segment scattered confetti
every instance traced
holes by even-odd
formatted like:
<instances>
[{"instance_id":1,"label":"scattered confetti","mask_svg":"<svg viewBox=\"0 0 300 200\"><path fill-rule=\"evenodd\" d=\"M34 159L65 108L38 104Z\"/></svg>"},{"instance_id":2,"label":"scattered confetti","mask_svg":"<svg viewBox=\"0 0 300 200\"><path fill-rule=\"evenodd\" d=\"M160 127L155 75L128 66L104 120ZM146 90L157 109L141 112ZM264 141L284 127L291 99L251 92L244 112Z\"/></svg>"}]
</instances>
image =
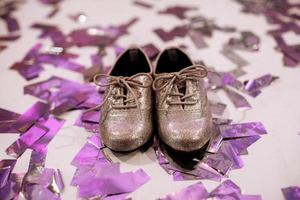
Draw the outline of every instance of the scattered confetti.
<instances>
[{"instance_id":1,"label":"scattered confetti","mask_svg":"<svg viewBox=\"0 0 300 200\"><path fill-rule=\"evenodd\" d=\"M299 2L292 3L292 2L286 0L278 1L273 1L269 2L264 0L265 1L255 1L239 0L235 0L244 6L243 7L242 11L246 13L250 13L260 15L264 15L269 23L278 25L280 28L273 30L269 31L270 35L272 35L276 41L277 45L276 49L282 52L283 56L283 65L290 67L295 67L299 65L300 59L300 51L299 44L289 45L286 42L283 37L284 32L292 31L296 33L296 34L300 34L300 25L294 22L299 19L299 14L290 11L293 9L299 9Z\"/></svg>"},{"instance_id":2,"label":"scattered confetti","mask_svg":"<svg viewBox=\"0 0 300 200\"><path fill-rule=\"evenodd\" d=\"M227 181L222 182L219 186L209 193L201 182L191 185L181 190L174 193L175 194L170 194L163 198L158 198L161 200L168 200L195 199L201 199L205 200L212 199L229 199L250 200L261 200L261 197L258 195L246 195L242 194L241 189L235 184L230 180L225 180Z\"/></svg>"}]
</instances>

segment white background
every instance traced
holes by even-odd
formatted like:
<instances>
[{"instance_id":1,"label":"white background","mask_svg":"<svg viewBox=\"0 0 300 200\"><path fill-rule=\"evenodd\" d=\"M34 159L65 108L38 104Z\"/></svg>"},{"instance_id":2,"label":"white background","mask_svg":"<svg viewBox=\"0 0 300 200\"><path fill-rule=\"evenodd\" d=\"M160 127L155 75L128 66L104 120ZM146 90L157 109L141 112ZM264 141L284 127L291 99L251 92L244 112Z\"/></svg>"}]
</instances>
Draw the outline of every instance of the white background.
<instances>
[{"instance_id":1,"label":"white background","mask_svg":"<svg viewBox=\"0 0 300 200\"><path fill-rule=\"evenodd\" d=\"M272 27L262 17L240 14L241 6L230 0L188 0L184 4L200 8L198 12L207 17L215 19L219 25L231 25L236 27L240 30L250 30L259 35L262 41L260 51L256 53L239 53L251 63L246 68L247 74L242 79L254 78L269 73L280 77L280 79L266 89L256 98L247 97L253 108L245 113L237 111L222 92L218 93L221 101L229 105L224 117L231 118L238 122L245 121L262 121L269 133L263 137L249 148L249 155L242 156L245 163L245 167L230 172L229 178L242 188L244 194L261 194L263 199L272 200L283 199L281 188L300 184L300 90L300 68L287 68L282 65L282 55L274 50L275 44L274 40L265 33ZM132 5L129 0L71 0L67 0L63 2L59 13L49 21L44 17L52 10L34 0L28 0L15 14L21 24L22 36L17 42L11 42L8 49L0 53L0 65L1 69L0 78L0 107L20 113L24 111L38 100L32 96L23 96L23 86L56 75L81 82L83 77L77 73L48 66L38 79L27 82L16 72L8 69L14 62L21 59L24 55L37 41L39 31L28 28L34 22L48 22L59 26L65 33L73 29L93 25L107 26L113 24L117 25L128 21L134 16L140 17L139 21L128 30L130 34L121 38L117 43L125 47L133 43L142 45L152 42L161 49L169 45L189 44L189 52L194 59L200 59L219 70L229 70L235 68L233 64L219 53L223 44L232 34L215 32L212 38L208 39L209 48L199 50L195 48L189 38L179 39L165 44L152 32L153 28L162 27L166 29L171 28L181 23L173 15L157 15L157 11L183 1L167 0L148 0L156 4L154 8L150 10ZM76 199L76 188L69 185L75 169L70 163L75 155L83 145L90 134L83 129L72 125L80 112L76 111L62 115L67 121L64 126L48 147L48 152L46 166L50 168L60 168L65 182L66 188L62 196L63 200ZM113 160L121 162L121 171L127 171L142 168L150 175L151 180L131 195L135 199L154 199L188 186L196 181L173 182L171 177L158 165L153 149L149 149L146 153L142 154L138 152L116 156L110 153ZM18 134L0 134L0 158L9 158L5 153L5 149L18 138ZM96 48L83 48L72 52L79 52L81 56L78 62L90 67L89 55L96 52ZM26 151L18 161L15 172L23 172L27 170L30 151ZM87 23L82 25L76 23L69 19L68 15L77 13L82 12L87 14ZM292 45L300 40L294 34L290 33L284 36ZM209 191L220 183L211 181L202 181ZM112 50L109 50L110 54L105 60L106 65L113 63ZM0 24L1 33L5 32L5 27L3 23Z\"/></svg>"}]
</instances>

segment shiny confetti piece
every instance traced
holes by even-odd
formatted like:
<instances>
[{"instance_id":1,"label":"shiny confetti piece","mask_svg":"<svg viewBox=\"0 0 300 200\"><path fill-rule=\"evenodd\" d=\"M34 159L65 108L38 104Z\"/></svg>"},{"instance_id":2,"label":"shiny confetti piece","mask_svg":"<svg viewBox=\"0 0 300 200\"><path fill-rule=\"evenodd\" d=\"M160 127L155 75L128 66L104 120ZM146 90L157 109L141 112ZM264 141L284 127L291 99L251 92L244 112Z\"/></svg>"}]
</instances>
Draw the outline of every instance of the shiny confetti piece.
<instances>
[{"instance_id":1,"label":"shiny confetti piece","mask_svg":"<svg viewBox=\"0 0 300 200\"><path fill-rule=\"evenodd\" d=\"M236 67L243 67L249 64L248 61L247 61L235 52L229 47L227 46L223 46L225 47L221 50L221 54L222 54L232 62L238 66Z\"/></svg>"},{"instance_id":2,"label":"shiny confetti piece","mask_svg":"<svg viewBox=\"0 0 300 200\"><path fill-rule=\"evenodd\" d=\"M223 125L219 126L219 129L221 133L223 138L238 138L243 137L254 136L266 134L268 133L261 122L249 122L251 123L247 123L231 124Z\"/></svg>"},{"instance_id":3,"label":"shiny confetti piece","mask_svg":"<svg viewBox=\"0 0 300 200\"><path fill-rule=\"evenodd\" d=\"M53 117L49 117L46 121L41 124L49 130L49 131L41 137L35 142L30 146L30 148L36 150L36 151L44 149L48 145L58 132L64 124L65 120L60 119Z\"/></svg>"},{"instance_id":4,"label":"shiny confetti piece","mask_svg":"<svg viewBox=\"0 0 300 200\"><path fill-rule=\"evenodd\" d=\"M6 41L7 42L14 41L20 38L20 35L16 35L10 34L12 35L0 36L0 41Z\"/></svg>"},{"instance_id":5,"label":"shiny confetti piece","mask_svg":"<svg viewBox=\"0 0 300 200\"><path fill-rule=\"evenodd\" d=\"M152 30L161 38L159 39L163 40L165 42L172 40L176 37L184 37L188 34L189 30L189 28L187 26L183 25L184 26L179 26L175 27L171 30L170 31L166 31L160 28Z\"/></svg>"},{"instance_id":6,"label":"shiny confetti piece","mask_svg":"<svg viewBox=\"0 0 300 200\"><path fill-rule=\"evenodd\" d=\"M7 183L9 179L10 175L11 174L13 169L15 165L17 160L9 159L5 159L0 161L0 188L3 188Z\"/></svg>"},{"instance_id":7,"label":"shiny confetti piece","mask_svg":"<svg viewBox=\"0 0 300 200\"><path fill-rule=\"evenodd\" d=\"M13 16L15 11L19 10L18 9L19 4L23 3L21 2L23 1L3 1L2 3L1 1L0 10L1 10L0 15L0 20L1 20L5 23L8 34L3 36L0 36L0 41L12 41L17 40L20 36L19 32L20 30L20 26L18 20Z\"/></svg>"},{"instance_id":8,"label":"shiny confetti piece","mask_svg":"<svg viewBox=\"0 0 300 200\"><path fill-rule=\"evenodd\" d=\"M250 51L258 51L259 49L260 44L260 40L258 36L251 32L247 31L243 31L242 33L241 31L241 37L239 38L230 38L229 42L228 40L228 45L235 49L245 50Z\"/></svg>"},{"instance_id":9,"label":"shiny confetti piece","mask_svg":"<svg viewBox=\"0 0 300 200\"><path fill-rule=\"evenodd\" d=\"M137 0L133 1L133 4L144 8L151 9L153 6L150 4L140 0Z\"/></svg>"},{"instance_id":10,"label":"shiny confetti piece","mask_svg":"<svg viewBox=\"0 0 300 200\"><path fill-rule=\"evenodd\" d=\"M62 191L64 186L61 175L58 169L45 168L45 160L47 152L46 148L37 151L33 150L32 152L28 170L24 177L23 184L23 193L27 199L45 199L43 198L49 199L60 199L59 196Z\"/></svg>"},{"instance_id":11,"label":"shiny confetti piece","mask_svg":"<svg viewBox=\"0 0 300 200\"><path fill-rule=\"evenodd\" d=\"M209 144L206 150L207 152L212 153L216 153L219 149L221 145L223 138L222 134L220 134L219 130L216 130L215 133L211 139Z\"/></svg>"},{"instance_id":12,"label":"shiny confetti piece","mask_svg":"<svg viewBox=\"0 0 300 200\"><path fill-rule=\"evenodd\" d=\"M98 146L88 140L88 141L81 149L76 155L72 161L71 164L77 167L88 165L92 165L98 161L100 161L106 163L107 161L105 158L105 157L101 150L103 147L101 143L100 146ZM100 140L96 134L95 135L91 137L95 137L99 140Z\"/></svg>"},{"instance_id":13,"label":"shiny confetti piece","mask_svg":"<svg viewBox=\"0 0 300 200\"><path fill-rule=\"evenodd\" d=\"M81 120L85 122L96 123L98 124L100 120L100 112L98 111L89 111L91 112L86 112L82 114Z\"/></svg>"},{"instance_id":14,"label":"shiny confetti piece","mask_svg":"<svg viewBox=\"0 0 300 200\"><path fill-rule=\"evenodd\" d=\"M283 62L285 66L291 67L295 67L299 65L299 58L300 60L299 51L299 44L287 45L283 37L283 34L288 31L292 31L299 35L300 31L300 25L293 22L299 15L292 14L294 13L289 11L291 10L299 8L299 4L292 3L288 1L273 1L267 4L263 1L255 1L237 0L238 3L242 4L243 8L242 11L246 13L250 13L264 16L270 24L277 24L279 28L275 30L269 31L269 32L273 37L277 44L276 48L282 52L283 56Z\"/></svg>"},{"instance_id":15,"label":"shiny confetti piece","mask_svg":"<svg viewBox=\"0 0 300 200\"><path fill-rule=\"evenodd\" d=\"M45 148L38 150L39 151L33 150L31 153L30 161L29 163L29 167L28 171L34 170L36 168L44 168L45 166L46 159L47 153L47 148Z\"/></svg>"},{"instance_id":16,"label":"shiny confetti piece","mask_svg":"<svg viewBox=\"0 0 300 200\"><path fill-rule=\"evenodd\" d=\"M13 126L13 125L20 116L20 114L7 110L0 108L0 133L19 133Z\"/></svg>"},{"instance_id":17,"label":"shiny confetti piece","mask_svg":"<svg viewBox=\"0 0 300 200\"><path fill-rule=\"evenodd\" d=\"M3 45L0 44L0 52L1 52L7 48L7 46Z\"/></svg>"},{"instance_id":18,"label":"shiny confetti piece","mask_svg":"<svg viewBox=\"0 0 300 200\"><path fill-rule=\"evenodd\" d=\"M41 30L42 32L39 38L45 39L46 38L50 38L53 44L53 46L58 47L67 48L73 46L74 44L69 37L60 30L57 26L45 24L39 23L35 23L31 25L32 28Z\"/></svg>"},{"instance_id":19,"label":"shiny confetti piece","mask_svg":"<svg viewBox=\"0 0 300 200\"><path fill-rule=\"evenodd\" d=\"M45 100L54 105L54 109L52 111L53 114L58 115L71 110L80 109L88 107L92 107L100 101L96 102L101 95L97 92L96 87L91 85L78 83L70 80L64 79L57 77L52 77L47 80L30 85L25 86L24 91L25 89L25 94L30 94L39 98Z\"/></svg>"},{"instance_id":20,"label":"shiny confetti piece","mask_svg":"<svg viewBox=\"0 0 300 200\"><path fill-rule=\"evenodd\" d=\"M9 178L8 182L7 183L4 187L0 188L0 195L3 200L5 200L18 199L20 191L21 191L22 182L24 177L24 174L22 173L17 173L19 174L12 173Z\"/></svg>"},{"instance_id":21,"label":"shiny confetti piece","mask_svg":"<svg viewBox=\"0 0 300 200\"><path fill-rule=\"evenodd\" d=\"M258 135L254 135L254 136L239 138L237 138L233 140L228 141L231 145L233 149L238 155L242 155L245 151L246 152L248 147L254 143L259 139L262 137Z\"/></svg>"},{"instance_id":22,"label":"shiny confetti piece","mask_svg":"<svg viewBox=\"0 0 300 200\"><path fill-rule=\"evenodd\" d=\"M60 198L55 194L48 189L43 186L34 184L36 185L28 185L28 187L26 189L27 197L28 199L43 200L47 199L56 200L60 200Z\"/></svg>"},{"instance_id":23,"label":"shiny confetti piece","mask_svg":"<svg viewBox=\"0 0 300 200\"><path fill-rule=\"evenodd\" d=\"M208 46L205 41L204 38L204 37L200 31L191 31L189 34L190 37L195 46L199 49L203 48L208 47Z\"/></svg>"},{"instance_id":24,"label":"shiny confetti piece","mask_svg":"<svg viewBox=\"0 0 300 200\"><path fill-rule=\"evenodd\" d=\"M39 75L44 69L41 65L37 64L27 64L23 62L17 62L12 66L9 68L18 71L20 75L26 79L26 80L30 80L38 77Z\"/></svg>"},{"instance_id":25,"label":"shiny confetti piece","mask_svg":"<svg viewBox=\"0 0 300 200\"><path fill-rule=\"evenodd\" d=\"M209 197L209 194L202 183L200 182L195 184L194 184L187 187L183 189L172 194L167 195L165 198L158 198L161 200L174 200L191 199L205 199Z\"/></svg>"},{"instance_id":26,"label":"shiny confetti piece","mask_svg":"<svg viewBox=\"0 0 300 200\"><path fill-rule=\"evenodd\" d=\"M180 19L185 19L186 17L186 13L187 11L196 10L196 8L189 7L183 6L172 6L174 7L169 7L164 10L160 11L159 10L159 14L166 14L173 15Z\"/></svg>"},{"instance_id":27,"label":"shiny confetti piece","mask_svg":"<svg viewBox=\"0 0 300 200\"><path fill-rule=\"evenodd\" d=\"M242 110L247 110L251 108L252 108L252 107L246 99L246 98L241 95L238 93L228 88L224 88L226 89L224 90L231 101L237 109Z\"/></svg>"},{"instance_id":28,"label":"shiny confetti piece","mask_svg":"<svg viewBox=\"0 0 300 200\"><path fill-rule=\"evenodd\" d=\"M79 197L88 198L99 196L104 197L110 196L108 199L113 199L119 197L117 195L123 194L122 197L134 191L142 185L146 183L150 178L143 170L139 170L135 172L120 173L120 164L116 163L110 163L107 159L102 151L103 146L101 142L98 134L95 134L89 138L88 138L87 142L81 150L77 154L73 160L71 164L77 167L76 171L70 184L78 187L79 191Z\"/></svg>"},{"instance_id":29,"label":"shiny confetti piece","mask_svg":"<svg viewBox=\"0 0 300 200\"><path fill-rule=\"evenodd\" d=\"M170 194L165 197L161 198L158 199L161 200L168 200L195 199L201 199L205 200L212 199L229 199L250 200L261 200L261 197L258 195L246 195L242 194L241 189L234 183L230 180L227 180L223 182L212 191L210 192L209 193L201 182L196 183L180 190L174 193Z\"/></svg>"},{"instance_id":30,"label":"shiny confetti piece","mask_svg":"<svg viewBox=\"0 0 300 200\"><path fill-rule=\"evenodd\" d=\"M29 130L23 133L18 140L17 140L6 149L6 153L11 156L17 158L21 156L25 151L39 139L48 132L48 129L45 127L39 124L35 124L37 125L32 126Z\"/></svg>"},{"instance_id":31,"label":"shiny confetti piece","mask_svg":"<svg viewBox=\"0 0 300 200\"><path fill-rule=\"evenodd\" d=\"M10 32L14 32L20 30L20 27L18 21L16 19L9 15L5 15L3 16L2 14L1 18L6 22L7 30Z\"/></svg>"},{"instance_id":32,"label":"shiny confetti piece","mask_svg":"<svg viewBox=\"0 0 300 200\"><path fill-rule=\"evenodd\" d=\"M37 102L27 110L26 111L26 112L19 117L13 125L14 128L22 133L29 129L32 125L40 119L40 118L45 117L45 115L49 114L50 105L42 102Z\"/></svg>"},{"instance_id":33,"label":"shiny confetti piece","mask_svg":"<svg viewBox=\"0 0 300 200\"><path fill-rule=\"evenodd\" d=\"M267 74L263 76L255 79L249 80L244 82L244 90L251 96L255 97L261 92L260 90L265 87L269 86L271 83L277 79L278 79L278 77L268 74Z\"/></svg>"},{"instance_id":34,"label":"shiny confetti piece","mask_svg":"<svg viewBox=\"0 0 300 200\"><path fill-rule=\"evenodd\" d=\"M115 174L112 176L106 175L104 174L101 178L101 176L87 181L81 185L79 185L79 196L82 197L91 197L100 195L102 196L118 194L126 193L130 193L137 189L137 188L141 186L149 180L150 178L143 170L139 170L135 172L131 172Z\"/></svg>"},{"instance_id":35,"label":"shiny confetti piece","mask_svg":"<svg viewBox=\"0 0 300 200\"><path fill-rule=\"evenodd\" d=\"M71 38L72 41L76 46L81 47L90 46L105 47L111 45L113 45L118 38L126 34L129 27L133 25L137 20L138 22L138 18L133 18L128 22L124 24L122 24L118 26L110 26L105 28L97 27L92 27L81 29L77 29L68 34L68 38Z\"/></svg>"},{"instance_id":36,"label":"shiny confetti piece","mask_svg":"<svg viewBox=\"0 0 300 200\"><path fill-rule=\"evenodd\" d=\"M291 186L293 187L282 188L282 192L286 200L300 200L300 187L296 186Z\"/></svg>"},{"instance_id":37,"label":"shiny confetti piece","mask_svg":"<svg viewBox=\"0 0 300 200\"><path fill-rule=\"evenodd\" d=\"M51 54L43 53L44 54L39 54L37 57L37 61L38 63L49 64L53 65L54 67L58 67L68 69L77 72L81 72L84 70L84 66L80 64L74 62L67 58L60 55Z\"/></svg>"},{"instance_id":38,"label":"shiny confetti piece","mask_svg":"<svg viewBox=\"0 0 300 200\"><path fill-rule=\"evenodd\" d=\"M58 13L59 9L59 4L63 1L61 0L41 0L39 1L45 5L50 6L52 7L52 11L47 14L46 16L47 18L51 18L55 16Z\"/></svg>"},{"instance_id":39,"label":"shiny confetti piece","mask_svg":"<svg viewBox=\"0 0 300 200\"><path fill-rule=\"evenodd\" d=\"M193 30L202 34L203 36L208 37L212 37L214 31L216 30L224 32L234 32L236 31L234 27L226 26L222 27L218 25L214 22L214 20L206 18L203 16L199 15L191 18L189 24L192 30Z\"/></svg>"},{"instance_id":40,"label":"shiny confetti piece","mask_svg":"<svg viewBox=\"0 0 300 200\"><path fill-rule=\"evenodd\" d=\"M210 102L210 109L213 114L220 115L220 116L223 115L224 112L226 108L226 105L220 102Z\"/></svg>"}]
</instances>

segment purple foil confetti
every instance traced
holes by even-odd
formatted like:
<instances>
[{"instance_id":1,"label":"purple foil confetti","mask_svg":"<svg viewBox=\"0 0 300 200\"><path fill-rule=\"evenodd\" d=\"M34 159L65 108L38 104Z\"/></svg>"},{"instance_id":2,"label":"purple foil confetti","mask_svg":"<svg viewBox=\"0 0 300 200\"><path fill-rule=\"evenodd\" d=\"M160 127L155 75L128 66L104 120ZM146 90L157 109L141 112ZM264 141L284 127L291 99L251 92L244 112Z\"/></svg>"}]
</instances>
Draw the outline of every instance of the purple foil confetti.
<instances>
[{"instance_id":1,"label":"purple foil confetti","mask_svg":"<svg viewBox=\"0 0 300 200\"><path fill-rule=\"evenodd\" d=\"M37 151L40 151L46 147L55 136L59 130L60 130L63 125L65 121L65 120L60 119L53 117L48 117L50 118L41 124L49 130L49 131L40 138L29 147Z\"/></svg>"},{"instance_id":2,"label":"purple foil confetti","mask_svg":"<svg viewBox=\"0 0 300 200\"><path fill-rule=\"evenodd\" d=\"M167 195L165 198L158 198L161 200L180 200L187 199L194 200L192 199L198 200L205 199L209 197L209 194L202 183L200 182L195 184L194 184L187 187L179 191L172 194Z\"/></svg>"},{"instance_id":3,"label":"purple foil confetti","mask_svg":"<svg viewBox=\"0 0 300 200\"><path fill-rule=\"evenodd\" d=\"M152 30L161 38L159 39L161 39L165 42L172 40L176 37L184 37L188 34L189 30L189 28L185 25L181 26L177 26L172 29L173 30L167 31L166 31L160 28Z\"/></svg>"},{"instance_id":4,"label":"purple foil confetti","mask_svg":"<svg viewBox=\"0 0 300 200\"><path fill-rule=\"evenodd\" d=\"M259 94L260 94L262 88L269 86L271 83L277 79L278 79L278 77L268 74L267 74L263 76L255 79L249 80L244 82L244 89L250 96L255 97Z\"/></svg>"},{"instance_id":5,"label":"purple foil confetti","mask_svg":"<svg viewBox=\"0 0 300 200\"><path fill-rule=\"evenodd\" d=\"M58 115L71 110L78 109L86 108L90 106L91 107L95 106L98 102L91 104L91 102L97 101L101 95L97 92L96 87L87 84L83 84L71 81L57 77L53 77L45 81L26 86L24 89L26 94L30 94L46 101L51 102L54 106L52 113Z\"/></svg>"},{"instance_id":6,"label":"purple foil confetti","mask_svg":"<svg viewBox=\"0 0 300 200\"><path fill-rule=\"evenodd\" d=\"M246 195L242 194L241 189L235 184L230 180L225 180L227 181L222 182L219 186L209 193L201 182L196 183L178 191L174 193L170 194L163 198L159 198L159 200L180 200L185 199L196 200L204 199L202 200L214 199L223 200L228 199L249 200L261 200L261 197L258 195Z\"/></svg>"},{"instance_id":7,"label":"purple foil confetti","mask_svg":"<svg viewBox=\"0 0 300 200\"><path fill-rule=\"evenodd\" d=\"M39 199L60 199L59 194L63 191L64 186L61 175L58 169L57 170L43 167L45 166L45 160L47 152L46 148L36 151L32 151L28 172L27 172L23 181L23 188L25 196L30 199L34 197L34 198Z\"/></svg>"},{"instance_id":8,"label":"purple foil confetti","mask_svg":"<svg viewBox=\"0 0 300 200\"><path fill-rule=\"evenodd\" d=\"M286 200L300 200L300 187L296 186L291 186L293 187L282 188L282 192Z\"/></svg>"},{"instance_id":9,"label":"purple foil confetti","mask_svg":"<svg viewBox=\"0 0 300 200\"><path fill-rule=\"evenodd\" d=\"M19 117L13 125L14 128L18 130L22 133L29 129L31 126L41 118L47 116L45 115L49 114L50 105L41 102L37 102L31 107L23 114Z\"/></svg>"},{"instance_id":10,"label":"purple foil confetti","mask_svg":"<svg viewBox=\"0 0 300 200\"><path fill-rule=\"evenodd\" d=\"M260 122L251 122L249 123L232 124L224 125L219 126L219 129L224 139L225 138L236 138L252 136L267 134L267 132L262 123Z\"/></svg>"},{"instance_id":11,"label":"purple foil confetti","mask_svg":"<svg viewBox=\"0 0 300 200\"><path fill-rule=\"evenodd\" d=\"M71 70L77 72L81 72L84 70L84 66L80 64L76 63L72 61L68 58L61 55L50 54L42 53L44 54L39 54L37 57L37 62L40 63L45 63L53 65L55 67L59 67Z\"/></svg>"},{"instance_id":12,"label":"purple foil confetti","mask_svg":"<svg viewBox=\"0 0 300 200\"><path fill-rule=\"evenodd\" d=\"M48 128L45 127L39 124L35 124L37 125L32 126L29 130L23 133L18 140L17 140L6 149L6 152L7 154L16 158L20 157L25 151L27 149L32 145L39 139L48 132Z\"/></svg>"},{"instance_id":13,"label":"purple foil confetti","mask_svg":"<svg viewBox=\"0 0 300 200\"><path fill-rule=\"evenodd\" d=\"M103 148L98 134L94 134L94 135L90 137L85 145L78 153L72 161L72 165L76 166L77 168L72 180L71 185L78 187L79 191L79 196L84 198L97 197L105 197L109 196L109 199L113 199L115 195L126 194L135 191L139 187L145 183L150 179L148 175L142 170L139 170L135 172L120 173L120 165L117 163L110 163L105 156L101 149Z\"/></svg>"},{"instance_id":14,"label":"purple foil confetti","mask_svg":"<svg viewBox=\"0 0 300 200\"><path fill-rule=\"evenodd\" d=\"M18 130L15 129L13 125L20 116L20 114L0 108L0 133L19 133Z\"/></svg>"},{"instance_id":15,"label":"purple foil confetti","mask_svg":"<svg viewBox=\"0 0 300 200\"><path fill-rule=\"evenodd\" d=\"M10 69L17 70L21 76L25 78L26 80L30 80L35 78L39 76L40 73L44 70L43 67L38 64L27 64L23 62L18 62L14 64Z\"/></svg>"},{"instance_id":16,"label":"purple foil confetti","mask_svg":"<svg viewBox=\"0 0 300 200\"><path fill-rule=\"evenodd\" d=\"M115 174L103 174L97 177L97 176L92 179L89 179L79 185L79 197L83 197L104 196L118 194L126 193L130 193L134 191L139 187L141 186L151 178L142 170L137 170L139 171L133 172L121 173L119 172Z\"/></svg>"},{"instance_id":17,"label":"purple foil confetti","mask_svg":"<svg viewBox=\"0 0 300 200\"><path fill-rule=\"evenodd\" d=\"M192 41L198 49L204 48L209 46L207 45L201 32L199 31L191 31L189 34L190 37Z\"/></svg>"},{"instance_id":18,"label":"purple foil confetti","mask_svg":"<svg viewBox=\"0 0 300 200\"><path fill-rule=\"evenodd\" d=\"M153 6L150 4L140 0L137 0L133 1L133 4L144 8L151 9Z\"/></svg>"},{"instance_id":19,"label":"purple foil confetti","mask_svg":"<svg viewBox=\"0 0 300 200\"><path fill-rule=\"evenodd\" d=\"M242 110L247 110L251 108L252 108L248 101L247 101L245 97L244 97L238 93L228 88L225 88L225 91L227 95L237 109Z\"/></svg>"},{"instance_id":20,"label":"purple foil confetti","mask_svg":"<svg viewBox=\"0 0 300 200\"><path fill-rule=\"evenodd\" d=\"M258 36L251 32L245 31L243 32L241 32L241 37L239 38L231 38L228 43L229 46L236 49L251 51L258 51L259 49L260 44L260 40Z\"/></svg>"},{"instance_id":21,"label":"purple foil confetti","mask_svg":"<svg viewBox=\"0 0 300 200\"><path fill-rule=\"evenodd\" d=\"M24 176L24 174L22 173L17 173L19 174L12 173L7 183L4 187L0 188L0 195L1 199L5 200L18 199L20 191L21 191L22 183Z\"/></svg>"},{"instance_id":22,"label":"purple foil confetti","mask_svg":"<svg viewBox=\"0 0 300 200\"><path fill-rule=\"evenodd\" d=\"M166 14L173 15L180 19L185 19L186 17L186 12L189 11L197 9L195 8L183 6L174 6L172 7L168 7L167 9L160 11L159 10L159 14Z\"/></svg>"},{"instance_id":23,"label":"purple foil confetti","mask_svg":"<svg viewBox=\"0 0 300 200\"><path fill-rule=\"evenodd\" d=\"M242 11L246 13L260 14L264 15L267 20L270 24L276 24L279 28L275 30L269 32L274 38L277 44L277 49L281 51L283 55L283 62L285 66L292 67L296 67L299 63L300 58L299 49L299 44L291 45L287 45L283 37L283 33L288 31L292 31L299 35L300 31L299 24L295 23L294 24L295 20L299 19L299 15L289 11L295 9L295 10L299 9L299 3L294 3L287 1L272 1L267 3L264 1L253 1L239 0L237 2L243 5Z\"/></svg>"},{"instance_id":24,"label":"purple foil confetti","mask_svg":"<svg viewBox=\"0 0 300 200\"><path fill-rule=\"evenodd\" d=\"M210 102L210 109L213 114L220 115L220 116L223 115L224 112L226 108L226 105L220 102Z\"/></svg>"},{"instance_id":25,"label":"purple foil confetti","mask_svg":"<svg viewBox=\"0 0 300 200\"><path fill-rule=\"evenodd\" d=\"M0 188L3 188L7 183L7 182L10 178L10 174L11 174L13 169L15 165L17 160L5 159L0 161Z\"/></svg>"},{"instance_id":26,"label":"purple foil confetti","mask_svg":"<svg viewBox=\"0 0 300 200\"><path fill-rule=\"evenodd\" d=\"M247 61L239 55L233 51L233 49L226 45L225 45L222 50L221 53L222 54L232 62L238 66L239 67L243 67L249 64L248 61Z\"/></svg>"}]
</instances>

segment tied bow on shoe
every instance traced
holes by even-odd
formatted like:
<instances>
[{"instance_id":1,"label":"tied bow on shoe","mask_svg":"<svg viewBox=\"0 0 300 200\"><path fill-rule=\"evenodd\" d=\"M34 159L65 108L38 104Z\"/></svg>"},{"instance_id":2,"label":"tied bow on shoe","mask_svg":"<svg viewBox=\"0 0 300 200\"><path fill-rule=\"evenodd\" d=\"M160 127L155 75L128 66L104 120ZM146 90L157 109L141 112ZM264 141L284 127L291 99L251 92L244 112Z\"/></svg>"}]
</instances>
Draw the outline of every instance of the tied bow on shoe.
<instances>
[{"instance_id":1,"label":"tied bow on shoe","mask_svg":"<svg viewBox=\"0 0 300 200\"><path fill-rule=\"evenodd\" d=\"M133 98L128 98L127 100L127 96L123 94L114 94L113 96L116 98L123 98L124 100L124 105L112 105L112 108L118 109L133 108L137 107L139 111L140 110L140 106L138 102L138 98L136 94L133 89L133 88L137 87L146 88L151 87L152 83L153 80L151 75L147 73L140 73L130 77L114 76L112 76L104 74L96 74L93 78L93 80L96 85L101 87L116 86L123 88L126 88L128 92L132 94ZM105 98L101 104L95 107L89 109L84 112L88 112L92 110L97 110L101 108L108 99L110 97L112 90L109 90L109 91ZM148 77L150 81L143 83L139 81L138 81L134 79L140 76L144 76ZM109 79L107 83L102 84L101 82L101 78L104 78ZM127 103L132 101L136 102L133 104L127 104Z\"/></svg>"},{"instance_id":2,"label":"tied bow on shoe","mask_svg":"<svg viewBox=\"0 0 300 200\"><path fill-rule=\"evenodd\" d=\"M204 66L198 65L194 65L189 67L185 68L178 72L175 72L164 75L162 75L156 78L153 83L153 90L156 91L160 91L164 89L166 89L166 90L162 98L161 104L167 100L165 99L169 96L179 96L181 101L168 101L166 102L170 105L192 105L197 103L197 101L183 101L186 99L196 94L194 93L189 94L185 94L178 92L174 93L170 93L174 85L175 84L180 82L189 80L196 81L207 76L207 70ZM162 86L158 87L159 80L160 81L166 82Z\"/></svg>"}]
</instances>

